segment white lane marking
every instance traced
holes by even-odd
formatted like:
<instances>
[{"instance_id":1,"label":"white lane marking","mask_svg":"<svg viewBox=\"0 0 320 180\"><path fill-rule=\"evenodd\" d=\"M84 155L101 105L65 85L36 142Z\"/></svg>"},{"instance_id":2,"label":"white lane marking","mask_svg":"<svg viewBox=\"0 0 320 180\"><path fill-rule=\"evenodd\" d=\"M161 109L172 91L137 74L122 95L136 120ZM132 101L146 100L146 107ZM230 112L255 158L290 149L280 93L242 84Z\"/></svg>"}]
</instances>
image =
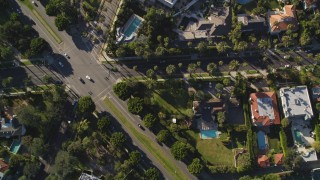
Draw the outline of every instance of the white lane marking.
<instances>
[{"instance_id":1,"label":"white lane marking","mask_svg":"<svg viewBox=\"0 0 320 180\"><path fill-rule=\"evenodd\" d=\"M100 98L98 97L107 90L109 90L113 87L111 86L109 86L106 88L93 98L94 101L96 98Z\"/></svg>"}]
</instances>

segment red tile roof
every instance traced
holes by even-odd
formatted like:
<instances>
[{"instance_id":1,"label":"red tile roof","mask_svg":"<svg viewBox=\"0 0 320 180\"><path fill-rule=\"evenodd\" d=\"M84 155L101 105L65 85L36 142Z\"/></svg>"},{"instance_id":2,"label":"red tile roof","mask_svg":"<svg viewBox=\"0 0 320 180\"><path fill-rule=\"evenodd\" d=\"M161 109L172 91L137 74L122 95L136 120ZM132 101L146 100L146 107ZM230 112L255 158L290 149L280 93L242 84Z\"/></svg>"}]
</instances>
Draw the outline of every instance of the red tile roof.
<instances>
[{"instance_id":1,"label":"red tile roof","mask_svg":"<svg viewBox=\"0 0 320 180\"><path fill-rule=\"evenodd\" d=\"M296 10L294 6L292 5L285 5L283 9L285 13L270 15L269 23L270 21L271 32L279 31L283 31L287 30L289 24L293 25L294 29L296 29L298 28L296 14Z\"/></svg>"},{"instance_id":2,"label":"red tile roof","mask_svg":"<svg viewBox=\"0 0 320 180\"><path fill-rule=\"evenodd\" d=\"M270 166L269 158L265 155L259 155L258 158L258 165L261 167L266 167Z\"/></svg>"},{"instance_id":3,"label":"red tile roof","mask_svg":"<svg viewBox=\"0 0 320 180\"><path fill-rule=\"evenodd\" d=\"M0 172L4 173L8 168L9 170L9 165L2 160L0 160Z\"/></svg>"},{"instance_id":4,"label":"red tile roof","mask_svg":"<svg viewBox=\"0 0 320 180\"><path fill-rule=\"evenodd\" d=\"M260 123L264 126L268 126L274 124L280 124L280 118L279 113L276 96L275 92L260 92L256 93L252 93L250 94L251 102L251 109L253 117L251 117L254 124L256 124ZM258 108L258 104L257 99L259 98L271 98L274 115L274 119L270 119L270 117L268 116L261 116L259 113Z\"/></svg>"},{"instance_id":5,"label":"red tile roof","mask_svg":"<svg viewBox=\"0 0 320 180\"><path fill-rule=\"evenodd\" d=\"M283 154L275 154L274 157L274 161L276 165L280 165L283 164L283 160L284 156Z\"/></svg>"}]
</instances>

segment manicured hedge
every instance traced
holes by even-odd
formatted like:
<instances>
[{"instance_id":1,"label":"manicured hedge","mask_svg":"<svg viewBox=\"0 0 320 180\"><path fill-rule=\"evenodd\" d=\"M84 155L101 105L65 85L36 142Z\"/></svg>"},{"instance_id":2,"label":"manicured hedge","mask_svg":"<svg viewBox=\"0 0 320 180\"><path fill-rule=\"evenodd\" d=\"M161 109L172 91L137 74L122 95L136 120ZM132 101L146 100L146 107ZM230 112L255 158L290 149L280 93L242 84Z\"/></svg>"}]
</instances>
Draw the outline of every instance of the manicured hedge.
<instances>
[{"instance_id":1,"label":"manicured hedge","mask_svg":"<svg viewBox=\"0 0 320 180\"><path fill-rule=\"evenodd\" d=\"M253 146L254 142L253 144L253 136L252 132L253 133L251 129L248 129L247 134L247 139L246 146L249 153L249 156L251 160L255 159L254 151Z\"/></svg>"},{"instance_id":2,"label":"manicured hedge","mask_svg":"<svg viewBox=\"0 0 320 180\"><path fill-rule=\"evenodd\" d=\"M286 156L288 151L287 142L287 138L285 133L283 129L281 129L280 133L279 131L280 141L281 145L284 156Z\"/></svg>"},{"instance_id":3,"label":"manicured hedge","mask_svg":"<svg viewBox=\"0 0 320 180\"><path fill-rule=\"evenodd\" d=\"M209 171L213 174L224 173L236 173L236 168L232 166L220 165L218 166L208 166Z\"/></svg>"},{"instance_id":4,"label":"manicured hedge","mask_svg":"<svg viewBox=\"0 0 320 180\"><path fill-rule=\"evenodd\" d=\"M315 131L316 141L320 141L320 126L318 123L315 127Z\"/></svg>"}]
</instances>

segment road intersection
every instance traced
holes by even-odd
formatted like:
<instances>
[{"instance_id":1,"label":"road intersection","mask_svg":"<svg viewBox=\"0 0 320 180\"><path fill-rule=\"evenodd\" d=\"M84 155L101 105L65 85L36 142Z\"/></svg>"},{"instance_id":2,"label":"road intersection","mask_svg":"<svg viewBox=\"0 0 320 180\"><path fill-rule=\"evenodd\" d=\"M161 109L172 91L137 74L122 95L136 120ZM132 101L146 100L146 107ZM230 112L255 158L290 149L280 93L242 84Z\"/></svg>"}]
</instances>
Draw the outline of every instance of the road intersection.
<instances>
[{"instance_id":1,"label":"road intersection","mask_svg":"<svg viewBox=\"0 0 320 180\"><path fill-rule=\"evenodd\" d=\"M56 43L38 20L27 7L23 6L19 1L16 1L24 15L28 16L36 24L32 26L39 34L39 36L47 40L51 47L54 54L48 54L47 58L49 63L55 67L52 71L56 70L60 78L67 84L65 85L81 96L91 95L97 106L97 110L100 112L107 111L106 107L103 101L104 97L108 97L113 100L114 104L126 117L129 121L135 125L139 120L139 118L129 113L124 102L120 102L116 96L112 92L112 86L120 77L121 72L117 73L111 72L110 68L98 62L98 52L100 51L99 46L95 46L90 42L82 37L75 27L69 33L62 31L58 31L54 24L54 18L46 15L44 8L40 3L37 10L53 29L62 39L63 43L58 44ZM131 137L133 143L141 149L151 161L162 173L166 179L173 179L172 176L143 145L135 137ZM189 173L185 164L175 160L170 153L170 149L163 148L159 145L159 151L164 151L176 168L181 170L189 179L195 179L197 178ZM155 141L155 135L151 132L147 130L143 132L137 125L137 130L147 136L153 138L152 140ZM94 80L91 82L84 77L88 75ZM68 59L62 55L66 52L70 58ZM85 85L80 81L79 77L85 80ZM63 67L59 66L59 62L63 63ZM124 130L128 131L125 127Z\"/></svg>"}]
</instances>

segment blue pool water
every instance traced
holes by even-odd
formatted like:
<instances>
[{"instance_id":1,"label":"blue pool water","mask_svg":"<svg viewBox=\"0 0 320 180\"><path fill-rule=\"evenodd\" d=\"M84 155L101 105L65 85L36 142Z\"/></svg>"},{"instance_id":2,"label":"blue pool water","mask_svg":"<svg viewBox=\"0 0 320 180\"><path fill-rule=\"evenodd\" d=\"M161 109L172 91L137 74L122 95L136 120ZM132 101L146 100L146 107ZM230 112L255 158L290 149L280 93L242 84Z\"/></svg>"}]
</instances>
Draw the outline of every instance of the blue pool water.
<instances>
[{"instance_id":1,"label":"blue pool water","mask_svg":"<svg viewBox=\"0 0 320 180\"><path fill-rule=\"evenodd\" d=\"M141 20L139 18L135 17L134 17L133 21L131 23L125 31L124 34L126 37L130 37L132 33L136 31L136 29L140 26L141 22Z\"/></svg>"},{"instance_id":2,"label":"blue pool water","mask_svg":"<svg viewBox=\"0 0 320 180\"><path fill-rule=\"evenodd\" d=\"M207 139L216 138L217 136L217 131L215 130L202 130L201 133L201 138L203 139Z\"/></svg>"},{"instance_id":3,"label":"blue pool water","mask_svg":"<svg viewBox=\"0 0 320 180\"><path fill-rule=\"evenodd\" d=\"M259 131L257 134L258 142L259 149L264 150L266 148L266 144L265 133L263 131Z\"/></svg>"},{"instance_id":4,"label":"blue pool water","mask_svg":"<svg viewBox=\"0 0 320 180\"><path fill-rule=\"evenodd\" d=\"M18 140L13 140L13 143L11 144L10 151L14 153L15 154L19 151L21 144L22 143Z\"/></svg>"},{"instance_id":5,"label":"blue pool water","mask_svg":"<svg viewBox=\"0 0 320 180\"><path fill-rule=\"evenodd\" d=\"M237 0L238 3L242 5L246 4L252 1L253 0Z\"/></svg>"},{"instance_id":6,"label":"blue pool water","mask_svg":"<svg viewBox=\"0 0 320 180\"><path fill-rule=\"evenodd\" d=\"M294 132L295 139L298 143L303 144L303 142L301 138L301 132L299 130L295 129Z\"/></svg>"}]
</instances>

